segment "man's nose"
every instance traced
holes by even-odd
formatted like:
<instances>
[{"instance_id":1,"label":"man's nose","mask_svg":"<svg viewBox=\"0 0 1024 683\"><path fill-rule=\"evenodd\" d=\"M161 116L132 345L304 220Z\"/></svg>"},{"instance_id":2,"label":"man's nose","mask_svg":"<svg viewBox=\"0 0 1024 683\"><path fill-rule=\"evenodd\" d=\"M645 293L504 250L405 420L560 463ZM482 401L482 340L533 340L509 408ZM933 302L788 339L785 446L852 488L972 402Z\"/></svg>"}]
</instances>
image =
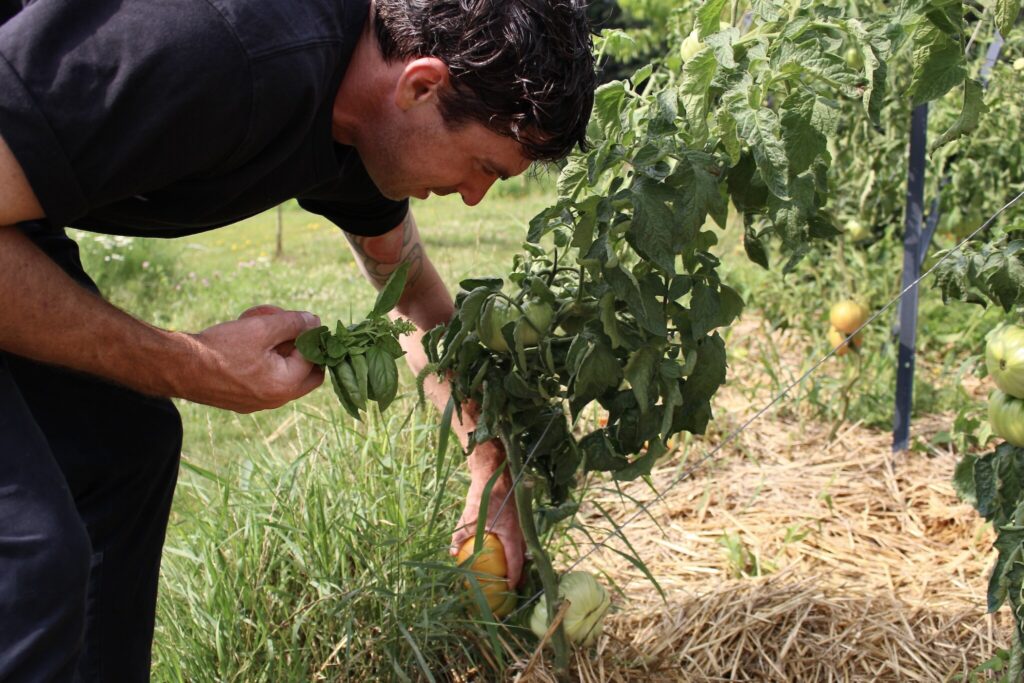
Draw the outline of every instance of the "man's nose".
<instances>
[{"instance_id":1,"label":"man's nose","mask_svg":"<svg viewBox=\"0 0 1024 683\"><path fill-rule=\"evenodd\" d=\"M468 206L473 206L478 205L495 181L495 178L489 178L486 180L481 180L471 183L465 183L459 187L459 191L464 203Z\"/></svg>"}]
</instances>

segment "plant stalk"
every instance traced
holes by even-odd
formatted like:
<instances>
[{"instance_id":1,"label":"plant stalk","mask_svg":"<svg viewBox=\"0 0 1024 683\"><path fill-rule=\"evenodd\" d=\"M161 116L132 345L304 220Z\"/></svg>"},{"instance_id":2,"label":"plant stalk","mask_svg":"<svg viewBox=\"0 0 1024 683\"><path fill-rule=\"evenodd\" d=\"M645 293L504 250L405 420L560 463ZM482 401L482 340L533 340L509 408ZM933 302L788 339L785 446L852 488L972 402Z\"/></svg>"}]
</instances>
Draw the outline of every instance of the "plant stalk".
<instances>
[{"instance_id":1,"label":"plant stalk","mask_svg":"<svg viewBox=\"0 0 1024 683\"><path fill-rule=\"evenodd\" d=\"M498 430L506 451L513 481L520 482L513 487L520 525L527 547L532 554L540 575L545 597L548 619L548 623L553 623L558 610L558 579L550 559L539 538L534 519L531 493L525 486L524 466L518 442L504 427ZM562 680L568 680L569 650L568 641L563 627L560 623L550 640L554 650L556 673Z\"/></svg>"}]
</instances>

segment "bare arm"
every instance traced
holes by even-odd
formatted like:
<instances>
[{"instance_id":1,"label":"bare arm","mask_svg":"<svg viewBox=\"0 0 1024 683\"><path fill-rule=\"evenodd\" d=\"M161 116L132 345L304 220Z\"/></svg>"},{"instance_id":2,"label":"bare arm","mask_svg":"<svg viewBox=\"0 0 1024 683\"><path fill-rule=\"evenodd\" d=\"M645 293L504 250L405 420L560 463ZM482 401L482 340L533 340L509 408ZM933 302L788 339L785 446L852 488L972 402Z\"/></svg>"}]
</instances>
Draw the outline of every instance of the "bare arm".
<instances>
[{"instance_id":1,"label":"bare arm","mask_svg":"<svg viewBox=\"0 0 1024 683\"><path fill-rule=\"evenodd\" d=\"M410 319L418 331L401 339L411 371L418 375L428 362L421 341L424 333L438 324L448 322L454 314L454 304L450 294L424 250L411 210L402 223L389 232L377 237L363 237L347 234L350 246L363 273L379 289L385 284L390 274L403 262L411 264L405 290L393 314ZM511 494L511 478L506 471L492 490L490 508L488 512L488 528L500 537L505 548L510 580L518 584L523 562L523 542ZM465 508L452 538L453 553L474 533L482 492L487 482L504 461L505 455L498 441L475 446L467 461L471 482ZM451 396L449 386L432 374L425 382L424 391L438 409L443 410ZM465 448L468 442L468 433L475 429L474 406L464 406L462 423L455 421L453 428ZM509 498L499 516L496 511L505 498Z\"/></svg>"},{"instance_id":2,"label":"bare arm","mask_svg":"<svg viewBox=\"0 0 1024 683\"><path fill-rule=\"evenodd\" d=\"M276 344L317 323L297 312L223 323L195 335L165 331L136 320L80 286L19 231L11 226L19 222L43 217L43 211L22 170L6 144L0 138L0 302L0 349L47 363L59 365L97 375L151 395L172 396L246 412L280 405L315 388L323 378L296 354L285 357L273 351Z\"/></svg>"},{"instance_id":3,"label":"bare arm","mask_svg":"<svg viewBox=\"0 0 1024 683\"><path fill-rule=\"evenodd\" d=\"M345 233L360 268L369 281L378 289L383 287L391 273L402 263L407 262L410 266L405 289L392 315L410 319L418 327L415 333L402 337L401 343L411 370L417 376L428 362L422 346L423 334L439 324L448 322L454 314L454 304L451 296L423 248L416 223L410 210L402 223L383 235L375 237L364 237ZM429 376L425 383L425 393L442 412L450 397L450 389L435 376ZM465 448L468 442L468 434L475 426L471 416L462 424L454 423L453 428Z\"/></svg>"}]
</instances>

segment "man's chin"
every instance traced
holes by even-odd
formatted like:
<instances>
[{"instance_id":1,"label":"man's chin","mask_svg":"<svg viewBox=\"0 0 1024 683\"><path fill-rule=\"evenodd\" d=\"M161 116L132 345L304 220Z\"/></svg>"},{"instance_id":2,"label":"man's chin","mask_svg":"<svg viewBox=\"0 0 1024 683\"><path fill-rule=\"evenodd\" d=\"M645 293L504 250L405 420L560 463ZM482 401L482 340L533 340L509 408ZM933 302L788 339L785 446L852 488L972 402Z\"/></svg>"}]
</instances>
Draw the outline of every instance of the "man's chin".
<instances>
[{"instance_id":1,"label":"man's chin","mask_svg":"<svg viewBox=\"0 0 1024 683\"><path fill-rule=\"evenodd\" d=\"M427 199L430 194L430 190L408 190L404 191L394 190L387 190L378 188L383 196L388 199L394 201L402 201L411 198L415 198L423 200Z\"/></svg>"}]
</instances>

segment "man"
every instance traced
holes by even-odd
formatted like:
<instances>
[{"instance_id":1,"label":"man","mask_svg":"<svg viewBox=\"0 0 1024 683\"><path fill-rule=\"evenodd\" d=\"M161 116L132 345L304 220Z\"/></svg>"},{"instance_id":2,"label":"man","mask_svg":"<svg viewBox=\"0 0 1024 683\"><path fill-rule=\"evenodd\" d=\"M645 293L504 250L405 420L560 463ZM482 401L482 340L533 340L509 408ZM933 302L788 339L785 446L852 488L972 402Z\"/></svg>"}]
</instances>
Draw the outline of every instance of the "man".
<instances>
[{"instance_id":1,"label":"man","mask_svg":"<svg viewBox=\"0 0 1024 683\"><path fill-rule=\"evenodd\" d=\"M0 681L140 681L148 677L159 561L181 448L181 422L169 396L242 412L277 407L319 386L323 374L294 351L276 351L319 322L313 314L264 306L195 334L160 330L106 304L84 271L64 226L117 234L172 237L207 230L242 219L293 197L342 227L365 274L379 287L403 260L413 265L398 311L424 331L452 316L452 300L425 253L406 198L459 192L467 205L477 204L496 180L522 173L533 160L558 158L583 141L595 86L589 34L581 0L363 0L0 0L0 478ZM481 490L504 457L499 446L490 443L469 455L472 483L453 546L460 546L478 516ZM513 510L487 511L490 527L502 538L513 582L521 574L523 546ZM417 335L404 341L414 372L425 363ZM429 388L432 399L443 406L448 391L438 383ZM491 499L504 499L511 483L506 474ZM465 444L471 418L456 429Z\"/></svg>"}]
</instances>

